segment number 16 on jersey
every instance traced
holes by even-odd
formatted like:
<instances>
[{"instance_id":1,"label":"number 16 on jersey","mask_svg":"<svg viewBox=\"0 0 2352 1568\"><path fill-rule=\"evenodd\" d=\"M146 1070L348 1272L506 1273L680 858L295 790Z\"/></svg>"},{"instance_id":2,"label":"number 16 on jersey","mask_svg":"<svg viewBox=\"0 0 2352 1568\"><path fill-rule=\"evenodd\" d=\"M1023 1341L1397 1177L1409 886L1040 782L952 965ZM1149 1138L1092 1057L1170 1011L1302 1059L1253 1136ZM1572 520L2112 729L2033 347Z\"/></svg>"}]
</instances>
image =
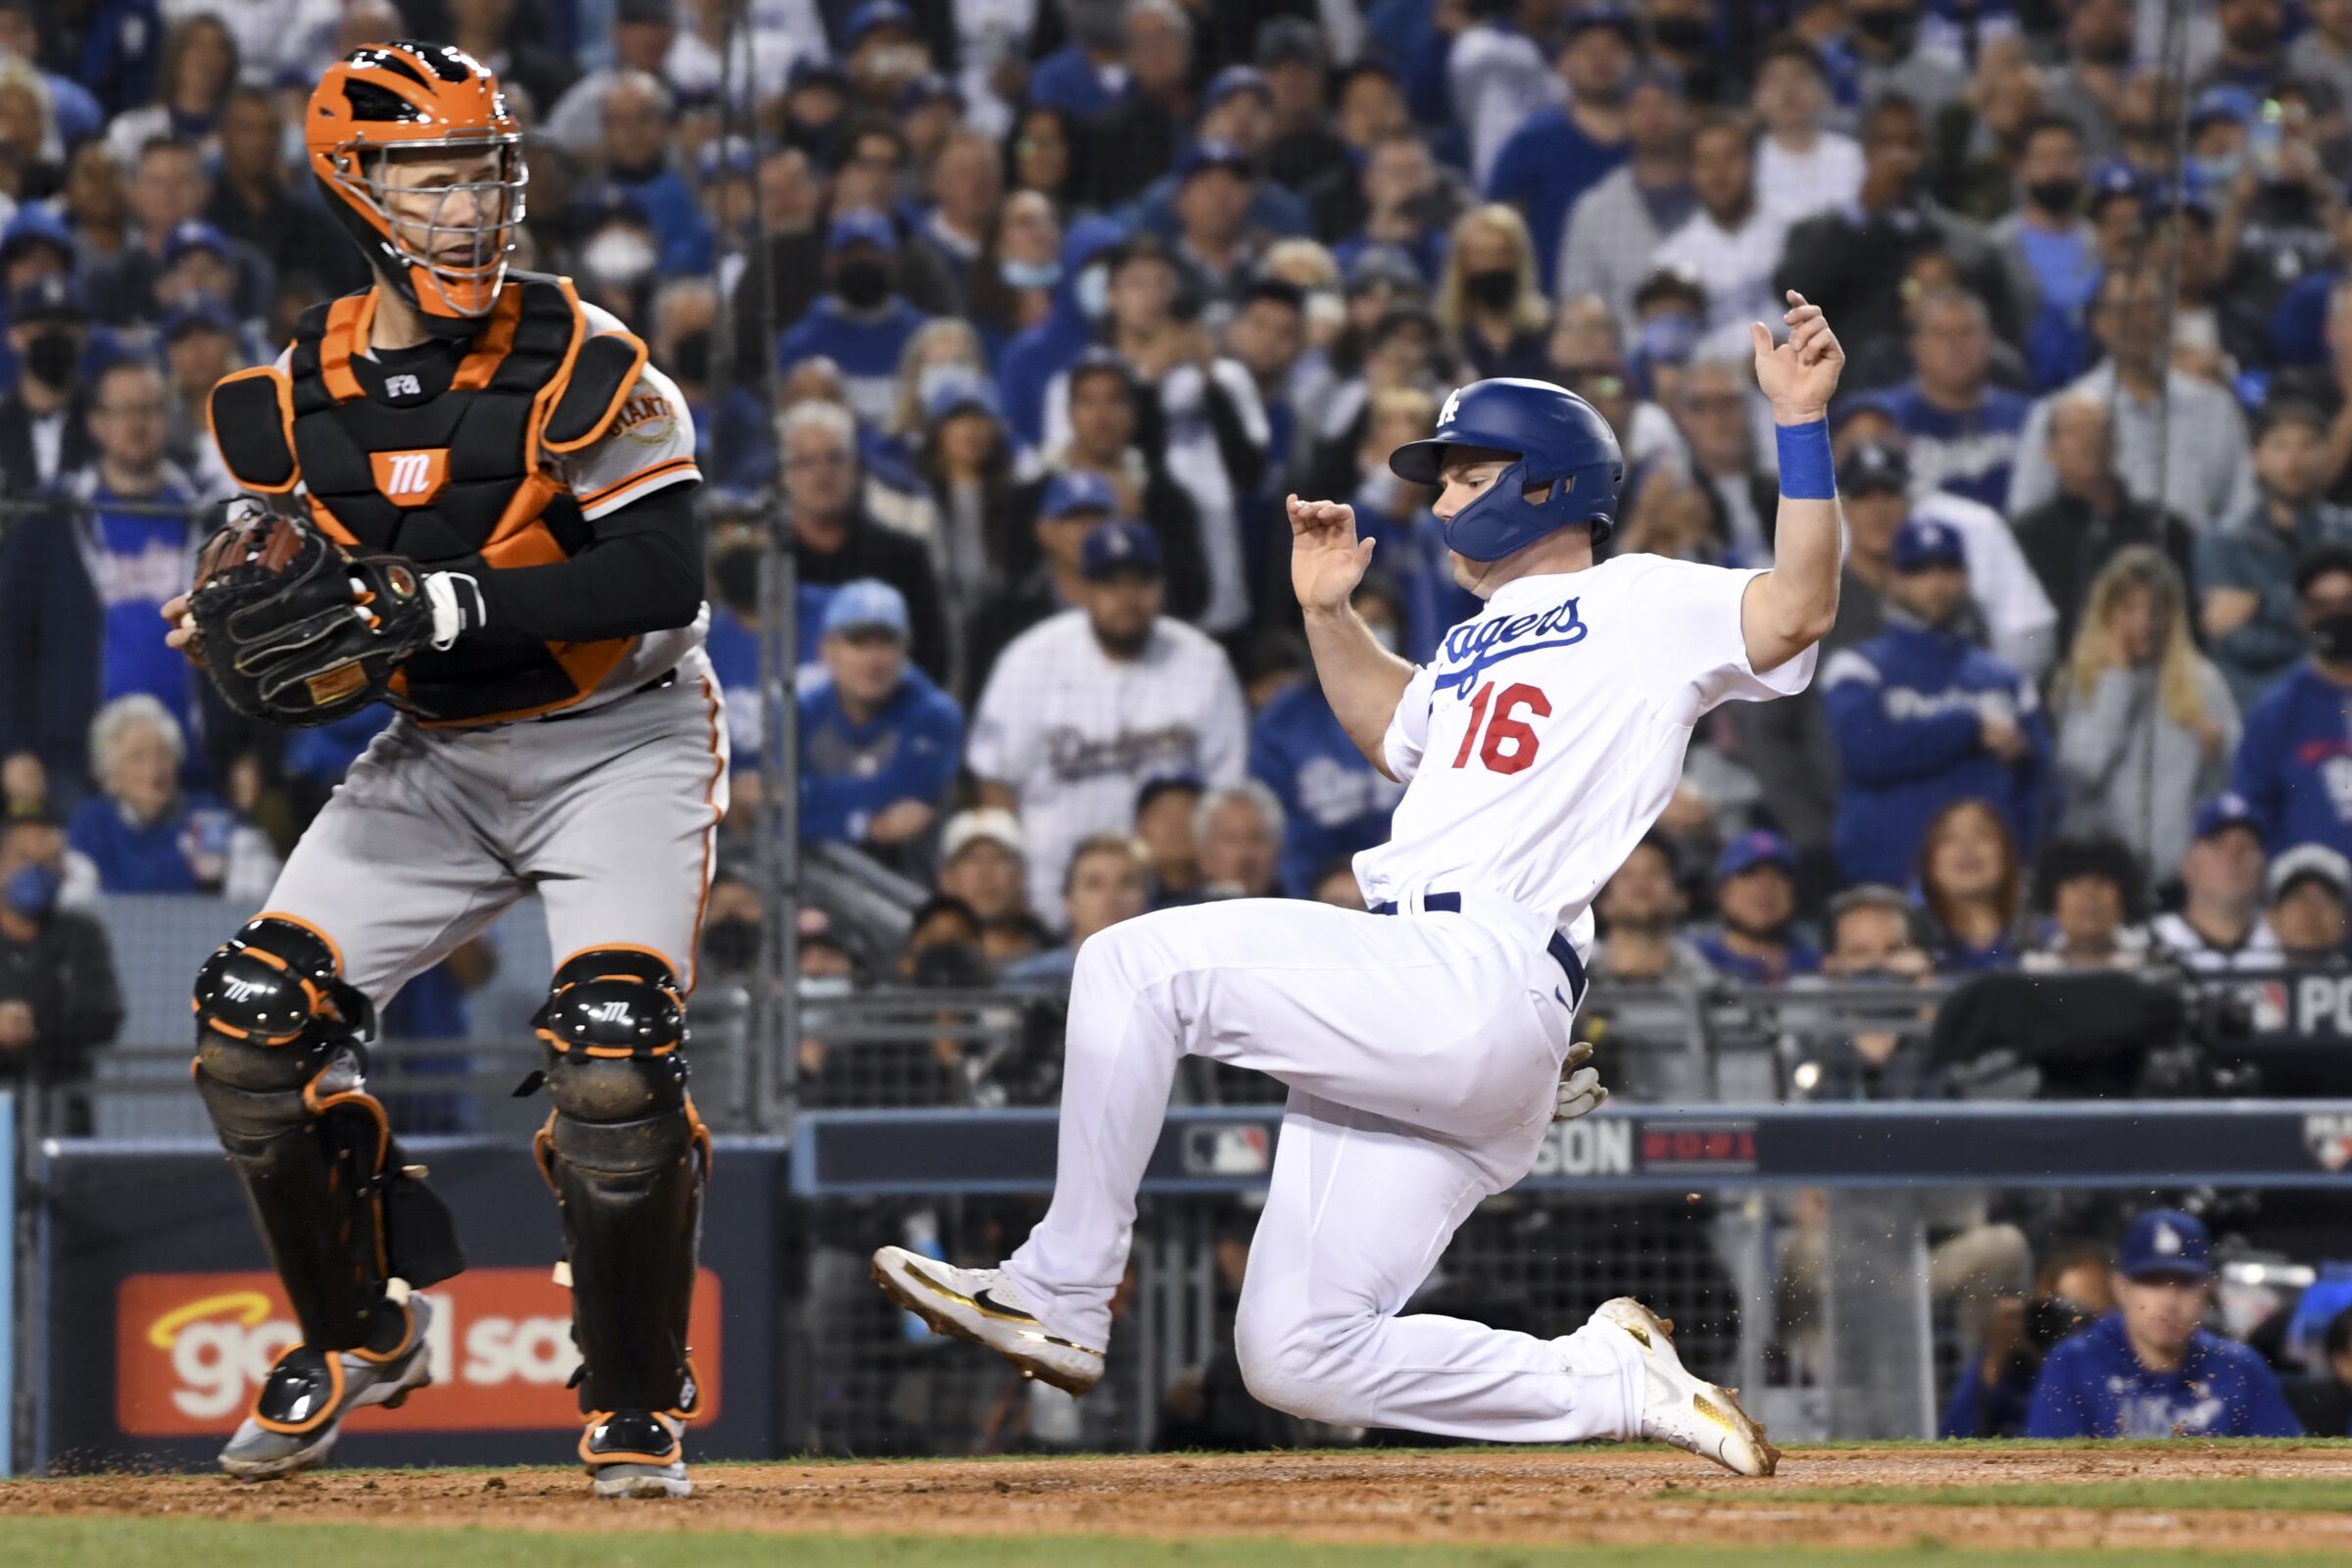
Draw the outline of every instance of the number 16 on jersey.
<instances>
[{"instance_id":1,"label":"number 16 on jersey","mask_svg":"<svg viewBox=\"0 0 2352 1568\"><path fill-rule=\"evenodd\" d=\"M1540 743L1537 731L1521 714L1542 718L1550 716L1553 707L1542 689L1522 682L1498 689L1492 680L1480 686L1471 699L1469 723L1451 768L1465 768L1474 755L1489 772L1513 775L1534 762Z\"/></svg>"}]
</instances>

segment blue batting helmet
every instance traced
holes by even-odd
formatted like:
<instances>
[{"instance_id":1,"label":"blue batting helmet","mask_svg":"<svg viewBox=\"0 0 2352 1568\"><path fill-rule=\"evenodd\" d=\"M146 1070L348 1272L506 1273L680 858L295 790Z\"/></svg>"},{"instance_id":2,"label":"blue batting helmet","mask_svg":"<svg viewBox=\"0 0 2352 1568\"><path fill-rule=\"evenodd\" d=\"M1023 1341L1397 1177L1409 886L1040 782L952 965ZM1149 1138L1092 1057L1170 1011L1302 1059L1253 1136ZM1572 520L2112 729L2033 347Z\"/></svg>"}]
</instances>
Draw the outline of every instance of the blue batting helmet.
<instances>
[{"instance_id":1,"label":"blue batting helmet","mask_svg":"<svg viewBox=\"0 0 2352 1568\"><path fill-rule=\"evenodd\" d=\"M1518 460L1446 524L1447 548L1471 560L1497 561L1562 527L1588 523L1595 546L1609 536L1624 462L1618 439L1605 418L1588 401L1558 386L1531 379L1490 378L1460 388L1446 400L1432 437L1398 446L1389 461L1393 471L1412 483L1438 485L1448 448L1482 448L1517 456ZM1545 491L1540 500L1528 500L1525 492L1540 486Z\"/></svg>"}]
</instances>

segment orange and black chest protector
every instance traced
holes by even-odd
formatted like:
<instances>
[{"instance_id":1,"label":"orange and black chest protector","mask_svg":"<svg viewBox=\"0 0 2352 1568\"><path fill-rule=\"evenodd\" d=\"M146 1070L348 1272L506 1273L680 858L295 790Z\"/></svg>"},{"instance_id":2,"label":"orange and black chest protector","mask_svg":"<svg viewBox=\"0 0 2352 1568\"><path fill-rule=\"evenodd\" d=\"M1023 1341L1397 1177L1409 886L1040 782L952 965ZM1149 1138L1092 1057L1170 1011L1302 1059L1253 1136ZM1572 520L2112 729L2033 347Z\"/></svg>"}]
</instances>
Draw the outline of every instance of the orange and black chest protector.
<instances>
[{"instance_id":1,"label":"orange and black chest protector","mask_svg":"<svg viewBox=\"0 0 2352 1568\"><path fill-rule=\"evenodd\" d=\"M589 528L553 464L608 433L647 361L643 342L626 333L592 333L568 279L512 272L476 334L462 346L413 364L366 352L377 294L372 289L315 308L301 318L284 370L265 367L225 378L212 393L213 427L225 465L240 486L268 496L303 492L316 523L351 549L398 553L425 568L480 572L567 561L589 543ZM628 651L628 637L563 644L493 624L447 651L422 650L409 660L394 683L395 701L425 722L482 722L529 716L563 708L592 692Z\"/></svg>"}]
</instances>

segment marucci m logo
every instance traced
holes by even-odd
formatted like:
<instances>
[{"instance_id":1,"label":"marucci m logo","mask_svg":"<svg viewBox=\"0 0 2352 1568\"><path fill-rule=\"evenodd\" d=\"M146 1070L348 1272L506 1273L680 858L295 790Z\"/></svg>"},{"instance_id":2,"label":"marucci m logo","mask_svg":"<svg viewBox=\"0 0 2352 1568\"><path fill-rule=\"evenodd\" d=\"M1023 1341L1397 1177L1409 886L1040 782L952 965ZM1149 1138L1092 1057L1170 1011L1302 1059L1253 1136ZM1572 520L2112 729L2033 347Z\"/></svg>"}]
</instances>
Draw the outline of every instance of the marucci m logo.
<instances>
[{"instance_id":1,"label":"marucci m logo","mask_svg":"<svg viewBox=\"0 0 2352 1568\"><path fill-rule=\"evenodd\" d=\"M600 1023L620 1024L628 1022L630 1017L630 1004L622 1000L596 1004L590 1011L590 1016L593 1021Z\"/></svg>"},{"instance_id":2,"label":"marucci m logo","mask_svg":"<svg viewBox=\"0 0 2352 1568\"><path fill-rule=\"evenodd\" d=\"M445 448L370 454L373 482L384 497L405 508L429 504L438 496L447 481L448 452Z\"/></svg>"}]
</instances>

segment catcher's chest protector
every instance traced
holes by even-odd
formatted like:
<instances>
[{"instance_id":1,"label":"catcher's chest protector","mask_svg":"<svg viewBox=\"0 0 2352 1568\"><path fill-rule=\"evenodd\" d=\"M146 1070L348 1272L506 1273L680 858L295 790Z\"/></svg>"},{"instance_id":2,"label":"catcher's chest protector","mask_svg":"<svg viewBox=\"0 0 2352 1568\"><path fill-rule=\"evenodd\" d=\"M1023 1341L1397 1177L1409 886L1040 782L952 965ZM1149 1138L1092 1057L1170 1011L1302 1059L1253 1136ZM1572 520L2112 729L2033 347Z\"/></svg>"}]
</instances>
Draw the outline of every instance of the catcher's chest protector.
<instances>
[{"instance_id":1,"label":"catcher's chest protector","mask_svg":"<svg viewBox=\"0 0 2352 1568\"><path fill-rule=\"evenodd\" d=\"M371 363L365 353L376 296L372 290L315 307L301 318L285 371L264 367L223 379L211 395L214 431L225 465L242 487L269 496L303 489L318 526L354 549L399 553L423 566L477 570L544 564L569 558L589 540L577 503L552 471L554 460L586 447L610 429L646 361L644 344L626 333L592 335L568 279L514 273L454 370L445 357L412 370L398 362ZM395 700L426 722L480 722L528 716L562 708L587 695L625 655L631 640L549 644L492 625L446 654L423 650L411 657L394 682Z\"/></svg>"}]
</instances>

